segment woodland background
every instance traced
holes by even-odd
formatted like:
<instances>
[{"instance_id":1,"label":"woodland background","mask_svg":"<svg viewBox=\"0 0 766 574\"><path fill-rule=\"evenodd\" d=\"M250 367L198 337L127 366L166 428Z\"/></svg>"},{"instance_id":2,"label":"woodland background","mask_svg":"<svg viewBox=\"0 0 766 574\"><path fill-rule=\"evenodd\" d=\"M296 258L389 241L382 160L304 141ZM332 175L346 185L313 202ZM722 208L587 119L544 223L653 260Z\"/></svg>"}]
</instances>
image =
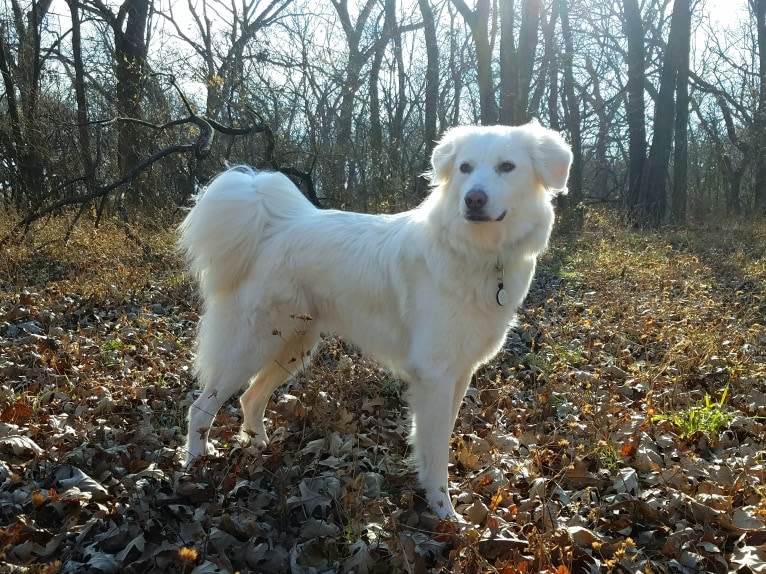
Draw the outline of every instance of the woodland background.
<instances>
[{"instance_id":1,"label":"woodland background","mask_svg":"<svg viewBox=\"0 0 766 574\"><path fill-rule=\"evenodd\" d=\"M602 202L621 207L633 222L649 225L766 211L766 0L733 1L711 18L704 0L634 0L414 1L192 0L188 1L8 0L0 10L0 115L0 197L30 218L74 204L128 215L130 210L163 211L188 203L189 196L227 162L244 162L290 174L316 204L372 211L397 211L417 204L428 190L423 174L433 142L445 128L460 123L522 123L534 117L565 134L575 153L568 206Z\"/></svg>"}]
</instances>

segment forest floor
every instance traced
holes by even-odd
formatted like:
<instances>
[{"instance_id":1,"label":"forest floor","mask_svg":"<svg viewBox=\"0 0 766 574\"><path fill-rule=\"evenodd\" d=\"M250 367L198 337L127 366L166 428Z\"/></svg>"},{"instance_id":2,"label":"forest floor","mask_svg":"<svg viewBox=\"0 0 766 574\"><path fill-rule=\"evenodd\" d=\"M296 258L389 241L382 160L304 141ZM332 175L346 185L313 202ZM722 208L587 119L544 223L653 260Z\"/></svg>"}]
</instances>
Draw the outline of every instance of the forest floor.
<instances>
[{"instance_id":1,"label":"forest floor","mask_svg":"<svg viewBox=\"0 0 766 574\"><path fill-rule=\"evenodd\" d=\"M0 246L0 573L31 572L178 573L245 572L454 572L502 574L608 572L766 572L766 222L720 222L713 228L636 232L606 213L590 212L579 234L559 234L541 261L537 277L503 353L476 374L452 437L451 495L471 527L440 523L425 505L408 462L408 426L403 385L341 341L329 338L305 375L276 392L267 412L271 442L263 452L235 443L241 419L236 401L220 411L210 435L220 454L185 473L180 464L187 409L195 394L191 361L200 301L173 248L173 229L126 229L109 223L96 230L83 224L63 245L64 224L49 222L19 243Z\"/></svg>"}]
</instances>

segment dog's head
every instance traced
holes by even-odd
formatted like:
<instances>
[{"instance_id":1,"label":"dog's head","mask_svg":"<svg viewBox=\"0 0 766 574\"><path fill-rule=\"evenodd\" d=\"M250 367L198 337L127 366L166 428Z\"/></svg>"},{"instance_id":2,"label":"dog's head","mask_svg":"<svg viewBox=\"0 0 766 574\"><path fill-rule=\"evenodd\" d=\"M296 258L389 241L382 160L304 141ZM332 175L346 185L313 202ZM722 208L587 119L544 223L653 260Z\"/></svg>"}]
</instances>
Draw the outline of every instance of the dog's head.
<instances>
[{"instance_id":1,"label":"dog's head","mask_svg":"<svg viewBox=\"0 0 766 574\"><path fill-rule=\"evenodd\" d=\"M536 255L546 247L554 219L552 199L557 193L565 193L572 155L568 145L557 132L544 128L535 120L523 126L464 126L448 130L433 151L431 177L434 190L424 205L431 221L437 222L437 228L447 232L442 236L457 250L469 253L485 252L499 258L506 249L512 248L527 255Z\"/></svg>"},{"instance_id":2,"label":"dog's head","mask_svg":"<svg viewBox=\"0 0 766 574\"><path fill-rule=\"evenodd\" d=\"M540 203L550 204L550 200L556 193L566 193L566 184L572 157L570 149L558 132L544 128L535 120L527 124L517 127L499 126L474 127L468 126L452 128L444 134L432 154L432 183L448 197L442 198L450 204L450 209L456 209L466 222L477 225L490 225L525 217L527 210L538 208Z\"/></svg>"}]
</instances>

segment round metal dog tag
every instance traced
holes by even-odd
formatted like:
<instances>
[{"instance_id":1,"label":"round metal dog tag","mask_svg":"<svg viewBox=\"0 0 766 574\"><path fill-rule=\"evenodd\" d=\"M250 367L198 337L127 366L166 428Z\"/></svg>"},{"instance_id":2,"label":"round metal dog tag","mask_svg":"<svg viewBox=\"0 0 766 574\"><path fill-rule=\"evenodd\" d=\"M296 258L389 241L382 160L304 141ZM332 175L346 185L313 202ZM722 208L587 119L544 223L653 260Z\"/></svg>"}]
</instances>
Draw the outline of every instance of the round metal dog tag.
<instances>
[{"instance_id":1,"label":"round metal dog tag","mask_svg":"<svg viewBox=\"0 0 766 574\"><path fill-rule=\"evenodd\" d=\"M500 285L496 294L496 300L499 306L505 306L508 302L508 296L506 290Z\"/></svg>"}]
</instances>

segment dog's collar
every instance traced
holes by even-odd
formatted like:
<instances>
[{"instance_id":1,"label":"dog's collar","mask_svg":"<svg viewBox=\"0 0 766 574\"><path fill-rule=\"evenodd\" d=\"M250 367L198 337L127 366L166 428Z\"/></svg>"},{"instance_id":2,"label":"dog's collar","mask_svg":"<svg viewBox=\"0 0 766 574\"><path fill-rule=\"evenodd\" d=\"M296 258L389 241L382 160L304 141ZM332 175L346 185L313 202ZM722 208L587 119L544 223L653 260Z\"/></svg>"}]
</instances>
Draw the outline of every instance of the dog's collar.
<instances>
[{"instance_id":1,"label":"dog's collar","mask_svg":"<svg viewBox=\"0 0 766 574\"><path fill-rule=\"evenodd\" d=\"M495 268L497 275L498 287L496 293L496 301L498 305L502 307L506 305L508 301L508 296L507 292L504 287L504 266L499 256L498 256Z\"/></svg>"}]
</instances>

